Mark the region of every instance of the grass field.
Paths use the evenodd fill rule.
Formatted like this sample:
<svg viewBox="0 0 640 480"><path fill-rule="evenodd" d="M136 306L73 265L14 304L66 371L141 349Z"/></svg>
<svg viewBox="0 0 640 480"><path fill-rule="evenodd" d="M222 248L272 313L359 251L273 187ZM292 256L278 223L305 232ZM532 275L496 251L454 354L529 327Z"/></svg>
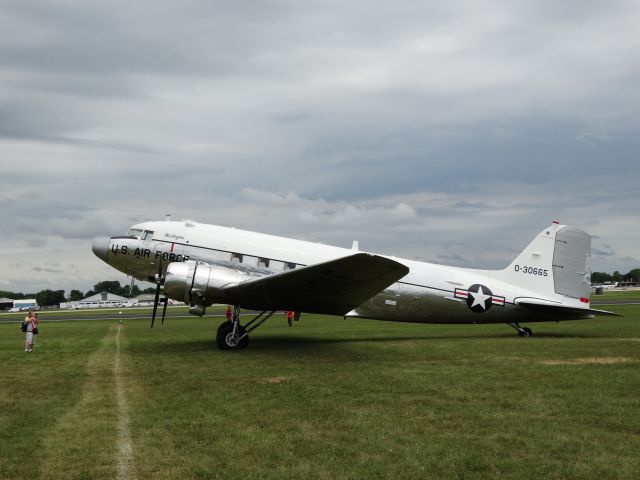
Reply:
<svg viewBox="0 0 640 480"><path fill-rule="evenodd" d="M640 300L640 290L605 290L603 294L599 295L591 295L591 301L598 301L617 300Z"/></svg>
<svg viewBox="0 0 640 480"><path fill-rule="evenodd" d="M622 305L609 308L626 316L574 322L531 324L535 337L521 338L507 325L446 326L399 324L308 315L289 329L283 316L274 317L252 335L248 349L238 352L219 352L213 341L220 319L172 319L150 332L148 320L50 322L42 313L41 330L34 354L23 353L23 335L16 324L0 323L0 478L245 478L483 478L543 479L640 478L640 306Z"/></svg>

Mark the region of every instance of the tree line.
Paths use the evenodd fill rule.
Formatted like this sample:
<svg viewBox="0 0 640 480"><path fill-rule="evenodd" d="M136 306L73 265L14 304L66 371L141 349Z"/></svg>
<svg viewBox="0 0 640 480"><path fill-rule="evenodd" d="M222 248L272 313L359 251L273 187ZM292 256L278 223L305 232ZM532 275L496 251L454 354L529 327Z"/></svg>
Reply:
<svg viewBox="0 0 640 480"><path fill-rule="evenodd" d="M602 272L593 272L591 276L591 283L620 282L624 281L640 283L640 267L632 270L626 274L622 274L622 273L616 270L613 274L609 274Z"/></svg>
<svg viewBox="0 0 640 480"><path fill-rule="evenodd" d="M121 285L119 281L103 281L95 284L91 290L84 292L75 289L71 290L68 295L65 295L65 290L52 290L48 289L33 293L19 293L8 291L0 291L0 297L8 298L13 300L17 300L29 298L35 298L38 305L43 307L56 306L63 302L72 301L78 301L94 295L98 293L105 292L129 298L136 297L142 294L155 293L155 287L150 287L142 290L135 284L132 289L129 285Z"/></svg>

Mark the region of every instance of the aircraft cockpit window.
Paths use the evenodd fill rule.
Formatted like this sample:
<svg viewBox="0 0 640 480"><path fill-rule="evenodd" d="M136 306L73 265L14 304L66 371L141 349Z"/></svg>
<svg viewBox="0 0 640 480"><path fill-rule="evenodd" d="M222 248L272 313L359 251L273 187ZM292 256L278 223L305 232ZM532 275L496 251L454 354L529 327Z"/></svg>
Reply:
<svg viewBox="0 0 640 480"><path fill-rule="evenodd" d="M151 240L153 237L153 233L155 232L149 231L144 231L142 235L142 239L145 240Z"/></svg>
<svg viewBox="0 0 640 480"><path fill-rule="evenodd" d="M233 253L231 257L231 261L235 263L242 263L243 259L243 254Z"/></svg>
<svg viewBox="0 0 640 480"><path fill-rule="evenodd" d="M134 236L140 238L142 234L142 230L138 229L130 229L128 233L129 236Z"/></svg>

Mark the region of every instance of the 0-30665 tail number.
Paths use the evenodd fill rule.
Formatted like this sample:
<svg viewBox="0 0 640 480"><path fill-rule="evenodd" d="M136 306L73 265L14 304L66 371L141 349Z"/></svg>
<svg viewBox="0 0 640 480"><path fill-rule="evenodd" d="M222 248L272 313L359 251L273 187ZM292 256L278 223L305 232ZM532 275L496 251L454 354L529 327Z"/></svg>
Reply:
<svg viewBox="0 0 640 480"><path fill-rule="evenodd" d="M521 272L527 274L547 277L548 275L548 271L549 270L540 268L534 267L515 265L513 269L517 272Z"/></svg>

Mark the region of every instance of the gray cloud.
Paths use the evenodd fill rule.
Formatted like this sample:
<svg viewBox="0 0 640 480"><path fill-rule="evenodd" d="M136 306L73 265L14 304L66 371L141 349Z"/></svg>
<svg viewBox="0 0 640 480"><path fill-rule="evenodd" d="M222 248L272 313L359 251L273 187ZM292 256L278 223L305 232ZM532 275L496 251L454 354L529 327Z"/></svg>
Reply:
<svg viewBox="0 0 640 480"><path fill-rule="evenodd" d="M602 244L601 246L597 246L597 247L592 246L592 255L596 256L600 256L609 257L615 256L615 252L610 246L606 244Z"/></svg>
<svg viewBox="0 0 640 480"><path fill-rule="evenodd" d="M410 257L483 267L501 267L553 218L578 225L594 235L594 269L627 271L640 261L637 245L640 165L637 160L640 67L636 60L640 39L636 33L640 10L636 2L490 2L481 6L471 1L388 4L360 2L167 2L15 2L2 3L0 39L0 217L5 253L0 253L1 279L16 289L49 288L54 280L66 288L87 288L99 280L119 275L91 256L89 239L96 234L124 232L133 222L173 215L348 246L356 237L363 248Z"/></svg>

